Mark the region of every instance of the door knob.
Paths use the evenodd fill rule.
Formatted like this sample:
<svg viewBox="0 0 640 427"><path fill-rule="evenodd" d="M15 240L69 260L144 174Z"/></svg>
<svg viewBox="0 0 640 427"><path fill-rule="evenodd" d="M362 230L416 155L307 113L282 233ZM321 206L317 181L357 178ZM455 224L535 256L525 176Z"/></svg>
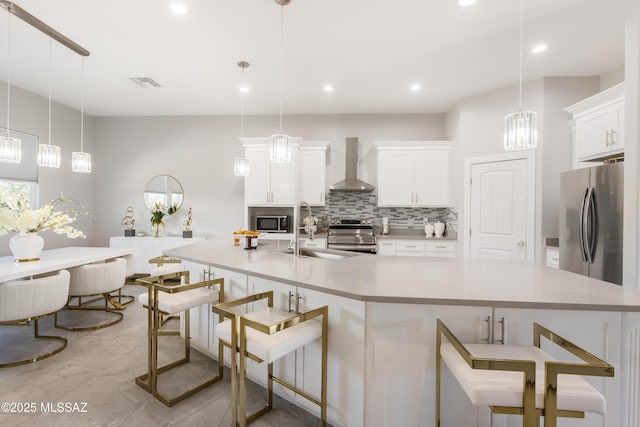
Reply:
<svg viewBox="0 0 640 427"><path fill-rule="evenodd" d="M525 246L525 242L520 240L520 241L517 242L517 245L521 247Z"/></svg>

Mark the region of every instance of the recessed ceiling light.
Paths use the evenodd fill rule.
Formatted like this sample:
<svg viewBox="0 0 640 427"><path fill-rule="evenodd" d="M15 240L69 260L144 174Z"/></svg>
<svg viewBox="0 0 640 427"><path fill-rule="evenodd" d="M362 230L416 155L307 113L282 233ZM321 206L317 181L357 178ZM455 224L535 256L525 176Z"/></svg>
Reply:
<svg viewBox="0 0 640 427"><path fill-rule="evenodd" d="M334 91L334 87L331 85L325 85L323 88L324 91L327 92L332 92Z"/></svg>
<svg viewBox="0 0 640 427"><path fill-rule="evenodd" d="M531 51L533 53L541 53L547 50L548 48L548 46L544 44L540 44L532 48Z"/></svg>
<svg viewBox="0 0 640 427"><path fill-rule="evenodd" d="M170 5L171 10L176 14L180 15L184 15L188 13L188 10L185 4L177 2L175 2Z"/></svg>
<svg viewBox="0 0 640 427"><path fill-rule="evenodd" d="M458 2L459 6L466 7L471 5L475 3L477 1L475 0L459 0Z"/></svg>
<svg viewBox="0 0 640 427"><path fill-rule="evenodd" d="M422 89L421 87L422 86L418 84L414 84L410 86L410 90L416 92L414 91L418 91Z"/></svg>
<svg viewBox="0 0 640 427"><path fill-rule="evenodd" d="M249 93L250 91L249 87L245 86L240 86L239 89L240 92L245 93Z"/></svg>

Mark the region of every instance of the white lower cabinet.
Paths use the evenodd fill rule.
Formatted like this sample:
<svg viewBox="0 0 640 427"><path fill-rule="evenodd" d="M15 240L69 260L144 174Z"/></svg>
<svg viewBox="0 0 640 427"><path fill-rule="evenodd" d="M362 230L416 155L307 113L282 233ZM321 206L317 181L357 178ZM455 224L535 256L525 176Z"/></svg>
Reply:
<svg viewBox="0 0 640 427"><path fill-rule="evenodd" d="M545 250L546 266L554 268L559 268L559 248L555 247L547 247Z"/></svg>
<svg viewBox="0 0 640 427"><path fill-rule="evenodd" d="M412 239L385 239L378 240L377 249L377 255L427 257L457 257L457 242L453 240Z"/></svg>
<svg viewBox="0 0 640 427"><path fill-rule="evenodd" d="M314 240L309 239L311 238L300 239L300 244L302 247L313 248L317 248L326 249L327 247L327 238L315 238L314 236Z"/></svg>

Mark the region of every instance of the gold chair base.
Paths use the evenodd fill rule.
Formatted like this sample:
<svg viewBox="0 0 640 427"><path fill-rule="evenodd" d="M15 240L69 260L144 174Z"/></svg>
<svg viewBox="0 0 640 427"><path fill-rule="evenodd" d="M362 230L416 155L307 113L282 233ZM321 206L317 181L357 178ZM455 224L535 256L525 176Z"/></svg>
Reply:
<svg viewBox="0 0 640 427"><path fill-rule="evenodd" d="M58 313L55 313L54 318L54 326L61 329L73 331L81 331L96 330L108 327L118 323L122 321L124 316L122 313L110 310L105 310L99 307L95 307L75 308L68 307L69 310L86 311L100 311L114 315L114 320L110 321L106 323L101 323L96 325L82 326L73 326L63 325L58 323Z"/></svg>
<svg viewBox="0 0 640 427"><path fill-rule="evenodd" d="M53 350L45 353L34 356L24 359L4 363L0 363L0 368L11 367L23 365L36 362L50 357L64 350L67 346L67 339L59 336L55 336L41 335L38 332L38 319L34 319L34 337L36 340L59 341L60 345Z"/></svg>
<svg viewBox="0 0 640 427"><path fill-rule="evenodd" d="M129 295L123 295L121 289L117 290L119 291L110 293L108 298L110 303L114 306L114 308L118 310L122 310L126 308L126 306L130 304L136 300L135 296Z"/></svg>

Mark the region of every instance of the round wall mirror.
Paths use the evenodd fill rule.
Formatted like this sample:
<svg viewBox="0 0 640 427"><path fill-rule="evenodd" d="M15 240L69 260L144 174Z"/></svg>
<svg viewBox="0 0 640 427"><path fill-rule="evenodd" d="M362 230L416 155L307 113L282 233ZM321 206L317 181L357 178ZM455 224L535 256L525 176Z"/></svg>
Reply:
<svg viewBox="0 0 640 427"><path fill-rule="evenodd" d="M177 179L168 175L160 175L151 179L146 185L144 193L144 198L145 204L150 210L159 203L168 208L173 207L175 212L181 207L183 200L183 188Z"/></svg>

